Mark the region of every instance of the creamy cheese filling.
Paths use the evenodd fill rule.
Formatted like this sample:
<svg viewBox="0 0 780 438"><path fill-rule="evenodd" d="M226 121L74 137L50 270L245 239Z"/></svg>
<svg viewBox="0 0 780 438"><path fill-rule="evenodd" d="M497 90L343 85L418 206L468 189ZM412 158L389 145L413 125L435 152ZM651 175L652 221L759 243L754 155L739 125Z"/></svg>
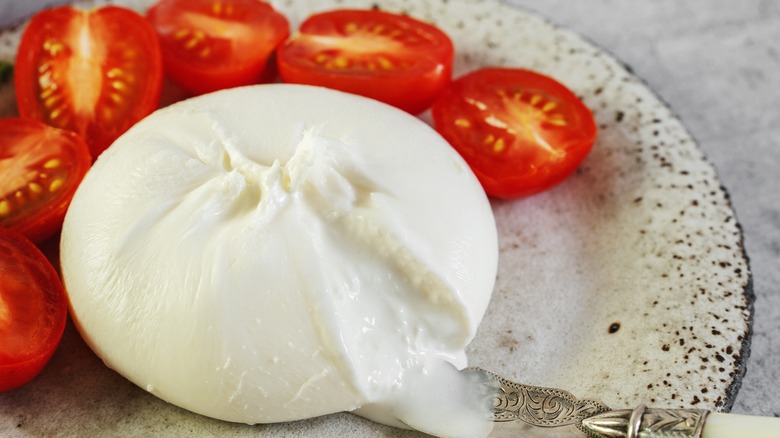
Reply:
<svg viewBox="0 0 780 438"><path fill-rule="evenodd" d="M464 349L473 336L491 295L497 260L496 232L490 207L478 183L465 164L440 137L421 121L378 102L329 90L293 85L269 85L222 91L162 109L130 130L99 158L77 192L64 224L61 252L63 275L71 302L73 318L83 337L107 365L158 397L195 412L224 420L248 423L288 421L349 410L382 422L417 428L434 434L473 436L487 426L474 415L457 415L463 422L443 421L466 406L457 398L459 379L455 369L466 365ZM441 412L439 420L419 416L421 407L433 402Z"/></svg>

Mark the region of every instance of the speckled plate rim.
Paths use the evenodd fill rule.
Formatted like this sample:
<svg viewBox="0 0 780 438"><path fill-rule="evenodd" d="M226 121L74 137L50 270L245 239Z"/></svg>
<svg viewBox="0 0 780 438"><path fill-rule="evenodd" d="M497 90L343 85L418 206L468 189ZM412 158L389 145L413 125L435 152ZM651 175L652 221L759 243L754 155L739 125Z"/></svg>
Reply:
<svg viewBox="0 0 780 438"><path fill-rule="evenodd" d="M739 228L740 236L737 255L744 260L745 265L748 269L746 281L743 291L746 307L745 334L740 345L741 359L738 363L731 382L727 387L722 405L715 408L721 412L730 412L736 400L737 395L741 387L743 379L747 371L747 362L751 352L751 345L753 330L755 303L756 298L754 289L753 274L750 268L750 258L745 248L743 229L733 205L729 191L725 185L721 185L719 189L723 192L727 203L735 218L735 225ZM605 53L617 63L630 75L643 84L656 100L662 103L673 117L680 118L677 112L665 98L654 90L650 84L640 75L636 73L630 64L625 62L612 52L589 37L580 33L575 33L575 37ZM559 24L553 18L539 14L531 8L526 8L516 5L512 6L518 9L533 14L553 28L562 32L573 32ZM702 150L706 163L713 168L717 180L720 180L717 169ZM687 133L698 147L699 143L694 134L686 129Z"/></svg>
<svg viewBox="0 0 780 438"><path fill-rule="evenodd" d="M603 398L613 407L640 402L729 410L740 386L750 345L753 299L752 280L741 232L725 189L693 138L669 106L617 58L578 35L521 8L488 0L465 2L450 0L411 1L317 0L306 2L282 0L271 2L290 17L293 27L310 11L337 7L378 5L384 9L406 12L442 26L453 36L458 52L455 76L481 65L512 65L535 69L552 75L576 91L593 110L602 131L594 153L571 180L545 194L512 203L493 201L502 238L502 259L495 298L469 351L472 364L484 366L523 382L567 388L580 397ZM739 316L716 328L685 326L696 340L647 331L645 326L632 327L631 320L643 310L633 307L631 299L605 312L596 296L573 294L572 290L596 291L607 282L623 285L632 283L613 269L561 279L562 268L585 269L594 267L572 255L595 247L607 253L615 248L579 234L538 230L597 225L603 205L616 207L612 213L625 220L623 201L642 209L643 219L668 219L664 213L679 206L671 199L660 213L644 210L650 199L666 199L668 187L643 186L642 173L675 166L679 161L696 167L673 177L702 190L691 175L700 173L711 191L706 197L716 215L725 215L726 236L718 236L718 244L730 246L711 273L727 276L728 305L735 306ZM35 382L19 391L0 395L0 431L12 435L17 430L53 431L64 418L73 430L91 432L109 429L127 436L155 434L182 435L189 431L245 437L259 432L255 427L222 423L182 411L143 392L102 366L70 326L63 343L51 364ZM733 354L714 353L730 366L714 378L713 389L700 386L694 368L690 383L669 373L669 381L654 378L651 384L636 378L642 371L640 364L679 350L683 343L702 341L720 330L733 331L723 345L713 345ZM386 428L347 414L336 415L283 425L260 426L263 433L291 436L360 434L405 435L412 433ZM675 151L644 149L627 159L613 157L616 145L635 136L654 139L653 129L664 138L685 144L683 157ZM0 60L12 57L20 28L0 34ZM588 357L613 350L614 354L608 361L617 365L612 373L605 373ZM614 104L628 95L641 96L646 115ZM618 181L603 176L603 163L617 164L622 174ZM152 0L122 0L113 2L141 9ZM666 268L667 259L659 256L648 261L651 268ZM583 194L596 191L592 188L604 189L603 195L581 200ZM634 191L623 193L615 188L628 180ZM8 101L8 86L0 91L0 103ZM567 315L564 321L550 322L550 315ZM645 234L664 232L651 224ZM634 236L633 246L642 247L646 242ZM612 341L627 333L635 336L616 342ZM654 345L642 359L643 346ZM608 253L606 261L623 261ZM575 204L579 214L568 215ZM632 160L643 161L642 167L632 164ZM711 289L700 295L710 299ZM619 330L608 330L620 321ZM546 245L529 246L535 240ZM508 47L507 39L519 47ZM593 63L604 66L593 70ZM84 371L94 374L85 379ZM549 257L553 247L557 256ZM718 399L705 396L717 393Z"/></svg>
<svg viewBox="0 0 780 438"><path fill-rule="evenodd" d="M740 229L740 235L738 256L744 259L745 265L748 269L747 278L743 291L747 314L745 321L745 335L740 344L741 359L738 363L732 380L725 391L725 398L719 412L730 412L736 400L737 395L741 387L743 379L747 371L747 362L751 352L751 345L753 330L755 303L756 298L754 289L753 274L750 268L750 258L745 248L744 241L744 232L736 211L731 200L731 196L727 187L721 184L721 188L729 208L733 211L736 226ZM679 117L672 105L659 94L655 92L645 79L635 73L631 65L622 61L610 51L584 36L580 35L583 40L609 54L627 70L632 75L644 84L654 95L658 101L663 103L675 117ZM705 154L705 160L714 170L717 176L718 171ZM698 146L699 143L694 134L688 131L689 135ZM551 25L556 25L551 20Z"/></svg>
<svg viewBox="0 0 780 438"><path fill-rule="evenodd" d="M683 125L676 113L642 80L635 76L631 68L606 51L581 36L554 24L550 19L537 17L549 27L556 37L547 39L548 44L551 40L566 40L562 46L550 59L553 59L565 52L564 48L571 42L569 55L582 50L586 52L591 49L598 53L591 54L600 58L617 77L612 78L611 82L626 82L640 88L645 101L637 105L651 107L643 117L648 125L659 123L669 126L674 125L675 134L680 144L687 143L686 147L695 150L696 158L705 169L699 169L709 174L710 181L717 186L716 190L719 194L722 208L727 211L726 222L730 222L733 233L729 248L738 266L734 269L739 279L733 289L738 296L738 307L742 312L738 321L730 321L741 327L742 333L733 340L738 352L734 353L734 347L726 347L726 352L732 355L733 363L731 369L718 368L720 372L726 371L729 377L720 379L721 383L727 383L722 395L716 399L706 400L707 387L700 388L701 395L695 394L696 390L681 391L691 397L685 402L674 393L669 399L661 400L652 397L644 398L636 393L630 396L619 395L616 399L632 404L640 402L675 404L680 407L699 406L724 411L731 408L745 372L745 362L749 352L754 297L752 287L752 275L749 268L749 260L745 252L741 227L737 221L726 189L719 183L715 170L706 158L691 134ZM587 95L587 84L578 84L578 78L573 76L567 77L560 67L548 66L545 61L535 64L539 59L530 59L519 65L550 72L552 76L558 78L571 87L593 108L602 132L612 125L618 125L633 114L628 111L616 110L613 121L599 113L599 104L597 99ZM673 389L673 385L661 376L657 382L647 384L647 390L660 385ZM576 188L569 187L559 190L558 194L549 196L564 196L578 192ZM584 387L586 395L600 392L598 385ZM733 268L729 261L719 261L720 266L724 271ZM661 345L662 351L669 351L675 347L669 343L665 343ZM588 161L583 166L586 170L575 176L574 180L588 173ZM724 362L723 354L714 353L715 361ZM601 94L607 86L600 86L592 94ZM566 382L554 382L570 389L579 385L566 385ZM652 134L646 137L658 136L658 129L652 128ZM711 335L720 335L716 327L712 327ZM673 167L670 162L661 162L660 166ZM642 113L633 115L638 117L637 125L642 117ZM642 340L636 338L636 345L643 344ZM503 64L506 58L498 58L499 63ZM712 344L704 343L705 348L712 348ZM707 357L699 357L703 361L708 361ZM492 49L496 49L497 45L494 41ZM533 45L535 41L529 41L529 45ZM596 148L610 141L605 141ZM679 342L682 347L683 338ZM514 65L511 61L506 64ZM547 200L539 202L545 204ZM728 297L732 292L727 292ZM551 202L547 207L555 203Z"/></svg>

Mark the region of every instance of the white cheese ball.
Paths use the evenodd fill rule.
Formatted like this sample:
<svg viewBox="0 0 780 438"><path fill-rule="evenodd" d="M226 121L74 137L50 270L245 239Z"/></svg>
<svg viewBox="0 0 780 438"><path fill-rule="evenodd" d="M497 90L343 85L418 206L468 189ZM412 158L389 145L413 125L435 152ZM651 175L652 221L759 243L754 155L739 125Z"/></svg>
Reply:
<svg viewBox="0 0 780 438"><path fill-rule="evenodd" d="M490 298L497 268L497 235L489 201L468 166L432 128L408 114L372 100L322 88L277 84L232 89L194 98L155 112L121 137L97 161L75 194L63 226L61 250L62 272L76 326L87 343L106 364L142 388L178 406L214 418L251 424L295 420L363 407L368 416L391 424L402 413L383 414L383 407L414 403L415 391L410 383L445 363L465 366L464 348L473 337Z"/></svg>

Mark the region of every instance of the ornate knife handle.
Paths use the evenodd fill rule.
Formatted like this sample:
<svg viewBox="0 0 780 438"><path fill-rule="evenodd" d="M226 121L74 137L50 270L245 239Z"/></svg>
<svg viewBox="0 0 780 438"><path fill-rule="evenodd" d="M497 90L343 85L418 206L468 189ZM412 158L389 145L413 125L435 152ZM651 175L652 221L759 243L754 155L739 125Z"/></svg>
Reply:
<svg viewBox="0 0 780 438"><path fill-rule="evenodd" d="M640 406L633 410L612 410L600 401L584 399L580 400L564 390L526 385L513 382L482 368L472 367L463 371L469 375L484 403L491 408L491 420L498 423L519 421L535 427L548 428L567 426L574 426L590 438L700 438L702 430L708 411L692 409L650 409Z"/></svg>
<svg viewBox="0 0 780 438"><path fill-rule="evenodd" d="M499 422L521 421L536 427L556 427L572 425L587 433L582 427L582 420L597 414L610 411L606 405L598 401L585 399L579 400L564 390L526 385L510 381L489 371L479 368L469 368L464 371L470 374L482 385L481 394L485 402L492 406L492 421Z"/></svg>
<svg viewBox="0 0 780 438"><path fill-rule="evenodd" d="M615 410L603 413L584 419L582 423L582 429L593 436L609 438L679 438L700 438L708 410L686 409L648 409L641 405L633 410Z"/></svg>

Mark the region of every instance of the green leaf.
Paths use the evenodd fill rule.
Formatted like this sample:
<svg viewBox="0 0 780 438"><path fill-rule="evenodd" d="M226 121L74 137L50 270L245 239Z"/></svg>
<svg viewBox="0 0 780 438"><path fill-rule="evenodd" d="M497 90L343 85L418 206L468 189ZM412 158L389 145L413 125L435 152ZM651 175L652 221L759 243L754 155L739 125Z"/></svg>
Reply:
<svg viewBox="0 0 780 438"><path fill-rule="evenodd" d="M0 60L0 83L6 82L11 76L13 69L13 65L12 63Z"/></svg>

